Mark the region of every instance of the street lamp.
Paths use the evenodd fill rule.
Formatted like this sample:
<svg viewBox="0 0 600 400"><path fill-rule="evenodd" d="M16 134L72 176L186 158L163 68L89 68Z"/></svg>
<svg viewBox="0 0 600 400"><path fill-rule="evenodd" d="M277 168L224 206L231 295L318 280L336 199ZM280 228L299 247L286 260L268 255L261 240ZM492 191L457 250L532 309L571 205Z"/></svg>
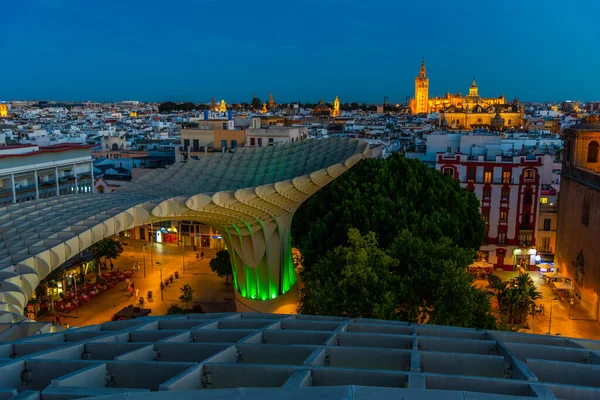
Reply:
<svg viewBox="0 0 600 400"><path fill-rule="evenodd" d="M74 284L75 296L76 311L76 315L77 319L79 317L78 308L78 297L77 288L76 279L74 274L68 274L69 278L73 279Z"/></svg>
<svg viewBox="0 0 600 400"><path fill-rule="evenodd" d="M146 265L145 252L148 245L149 244L145 244L142 246L143 254L143 258L144 274L144 278L146 278Z"/></svg>
<svg viewBox="0 0 600 400"><path fill-rule="evenodd" d="M164 285L162 275L162 263L158 261L157 260L156 264L159 265L160 269L160 282L161 296L161 300L164 300L164 296L163 291L164 293Z"/></svg>
<svg viewBox="0 0 600 400"><path fill-rule="evenodd" d="M555 298L551 300L550 309L549 326L548 333L546 334L551 335L551 331L552 315L553 305L554 301L558 301L559 299L560 298Z"/></svg>
<svg viewBox="0 0 600 400"><path fill-rule="evenodd" d="M182 251L182 264L183 274L185 274L185 268L184 251L184 241L182 236L180 242L180 243Z"/></svg>

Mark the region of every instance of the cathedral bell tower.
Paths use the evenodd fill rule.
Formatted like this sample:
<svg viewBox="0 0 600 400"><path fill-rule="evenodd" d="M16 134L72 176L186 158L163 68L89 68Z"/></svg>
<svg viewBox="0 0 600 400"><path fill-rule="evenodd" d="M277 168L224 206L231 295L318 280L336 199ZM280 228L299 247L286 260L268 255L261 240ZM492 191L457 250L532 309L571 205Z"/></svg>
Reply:
<svg viewBox="0 0 600 400"><path fill-rule="evenodd" d="M272 92L271 92L269 96L269 109L274 109L276 106L276 104L274 100Z"/></svg>
<svg viewBox="0 0 600 400"><path fill-rule="evenodd" d="M333 104L334 110L333 108L332 116L337 117L340 115L340 102L338 96L336 96L336 97Z"/></svg>
<svg viewBox="0 0 600 400"><path fill-rule="evenodd" d="M426 69L425 64L423 59L421 64L419 76L416 77L415 82L415 93L413 101L411 103L411 110L413 114L428 113L429 109L429 105L428 90L429 80L426 74Z"/></svg>

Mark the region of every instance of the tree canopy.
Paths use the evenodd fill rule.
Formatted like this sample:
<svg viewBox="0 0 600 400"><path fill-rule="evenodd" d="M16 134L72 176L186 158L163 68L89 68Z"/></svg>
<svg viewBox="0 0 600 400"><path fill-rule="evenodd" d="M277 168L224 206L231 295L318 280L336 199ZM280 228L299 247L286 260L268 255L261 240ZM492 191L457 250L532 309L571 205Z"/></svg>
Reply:
<svg viewBox="0 0 600 400"><path fill-rule="evenodd" d="M112 238L106 238L91 246L91 251L95 259L99 260L104 257L106 261L118 258L122 253L124 251L123 246L119 241Z"/></svg>
<svg viewBox="0 0 600 400"><path fill-rule="evenodd" d="M180 103L176 103L169 101L160 104L158 108L159 113L168 113L176 111L191 111L201 109L193 103L189 102Z"/></svg>
<svg viewBox="0 0 600 400"><path fill-rule="evenodd" d="M210 260L209 265L212 271L216 273L220 277L226 276L226 284L228 284L228 277L232 272L232 267L230 258L228 250L221 250L216 253L216 257Z"/></svg>
<svg viewBox="0 0 600 400"><path fill-rule="evenodd" d="M455 246L447 239L434 243L413 237L408 231L403 231L390 250L380 248L372 231L362 237L357 229L351 228L348 232L348 244L329 251L308 268L303 269L300 277L304 285L301 290L300 313L366 318L393 319L443 325L484 328L496 328L496 320L491 311L490 294L472 286L472 278L466 273L465 264L470 262L473 256L470 250L465 250Z"/></svg>
<svg viewBox="0 0 600 400"><path fill-rule="evenodd" d="M454 180L416 160L409 160L397 154L387 159L365 159L310 198L297 212L292 225L293 243L303 254L303 265L300 313L393 319L448 325L490 328L496 327L495 317L491 314L490 293L475 288L465 268L472 262L483 239L485 226L479 213L479 203L474 194L465 190Z"/></svg>
<svg viewBox="0 0 600 400"><path fill-rule="evenodd" d="M192 301L193 297L194 290L192 288L189 284L184 284L180 289L181 295L179 296L179 300L183 302L185 305L185 309L187 309L188 303Z"/></svg>
<svg viewBox="0 0 600 400"><path fill-rule="evenodd" d="M370 231L376 233L380 247L389 248L400 232L407 230L417 237L437 241L446 237L459 247L477 250L483 240L485 227L479 212L479 202L474 194L461 188L457 181L446 176L417 160L407 159L395 153L385 160L379 159L365 159L311 197L299 209L294 217L292 228L293 243L303 254L305 264L313 264L318 256L340 245L346 245L348 228L357 228L363 235Z"/></svg>
<svg viewBox="0 0 600 400"><path fill-rule="evenodd" d="M519 274L514 282L502 281L500 277L494 275L488 276L488 289L495 294L501 317L506 320L506 323L510 325L522 325L526 323L527 317L535 307L535 300L540 300L543 296L537 289L531 277L527 274Z"/></svg>
<svg viewBox="0 0 600 400"><path fill-rule="evenodd" d="M99 277L100 271L100 262L103 257L106 261L118 258L122 254L124 250L123 246L120 241L116 240L112 238L106 238L92 245L90 249L93 256L95 260L96 270Z"/></svg>
<svg viewBox="0 0 600 400"><path fill-rule="evenodd" d="M261 110L262 106L262 102L261 101L258 97L254 97L251 102L250 104L253 109L256 110Z"/></svg>
<svg viewBox="0 0 600 400"><path fill-rule="evenodd" d="M363 237L357 229L350 229L348 233L349 246L340 246L328 252L313 265L301 273L301 279L305 284L301 291L301 305L299 311L304 314L318 314L340 316L389 319L394 317L398 298L397 291L393 288L394 277L390 276L389 270L397 267L397 261L391 258L388 253L378 247L375 235L372 231Z"/></svg>

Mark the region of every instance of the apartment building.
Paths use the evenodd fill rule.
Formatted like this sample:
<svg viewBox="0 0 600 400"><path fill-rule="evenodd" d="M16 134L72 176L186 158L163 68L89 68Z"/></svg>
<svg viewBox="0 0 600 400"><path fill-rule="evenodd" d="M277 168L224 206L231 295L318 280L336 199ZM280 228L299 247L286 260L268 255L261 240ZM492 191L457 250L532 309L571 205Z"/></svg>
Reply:
<svg viewBox="0 0 600 400"><path fill-rule="evenodd" d="M91 193L93 189L93 170L91 152L91 146L85 145L61 144L45 147L34 145L8 145L0 148L0 206L32 200L62 195L80 193Z"/></svg>
<svg viewBox="0 0 600 400"><path fill-rule="evenodd" d="M557 185L558 177L555 173L554 155L547 153L536 153L533 147L528 149L523 147L517 152L513 143L504 143L499 135L470 135L450 134L448 135L432 135L427 138L427 153L435 151L435 168L441 172L458 180L462 187L475 193L480 202L481 215L486 224L486 234L484 242L479 251L479 258L493 264L497 269L514 270L520 267L533 270L537 262L543 259L552 262L556 237L556 229ZM443 147L447 151L440 151Z"/></svg>

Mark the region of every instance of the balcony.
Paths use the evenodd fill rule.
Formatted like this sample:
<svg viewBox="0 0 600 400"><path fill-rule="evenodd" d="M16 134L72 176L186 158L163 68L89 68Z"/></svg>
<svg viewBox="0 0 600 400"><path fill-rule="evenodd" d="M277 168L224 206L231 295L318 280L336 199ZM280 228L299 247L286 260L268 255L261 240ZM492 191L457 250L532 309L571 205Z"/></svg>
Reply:
<svg viewBox="0 0 600 400"><path fill-rule="evenodd" d="M466 183L468 182L473 183L481 184L485 183L492 184L516 184L520 183L518 178L505 179L501 177L494 178L488 181L485 181L484 177L480 176L476 177L471 177L463 178L461 182Z"/></svg>

